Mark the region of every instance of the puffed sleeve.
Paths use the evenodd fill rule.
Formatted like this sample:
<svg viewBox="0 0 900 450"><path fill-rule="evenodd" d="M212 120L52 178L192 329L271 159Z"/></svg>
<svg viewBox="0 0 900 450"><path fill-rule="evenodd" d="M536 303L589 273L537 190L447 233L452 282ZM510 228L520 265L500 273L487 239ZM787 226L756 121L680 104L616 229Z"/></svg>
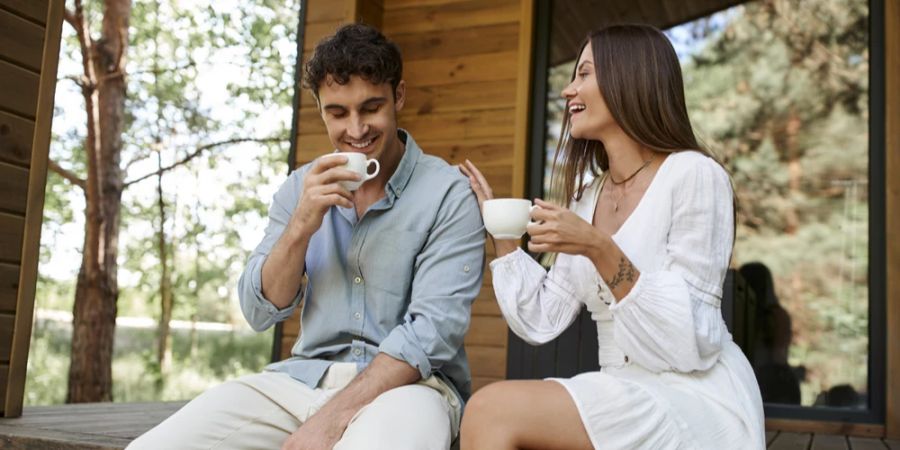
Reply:
<svg viewBox="0 0 900 450"><path fill-rule="evenodd" d="M658 271L642 272L629 294L610 307L614 320L614 337L618 345L632 361L654 371L673 371L686 372L708 369L716 362L723 345L732 339L721 316L722 286L732 251L734 228L732 189L726 171L710 158L698 157L682 174L671 189L672 219L664 255L664 263Z"/></svg>
<svg viewBox="0 0 900 450"><path fill-rule="evenodd" d="M534 345L546 343L561 334L573 321L583 305L575 299L574 290L569 281L568 265L558 259L548 272L520 248L516 251L492 261L490 265L492 271L494 291L502 313L512 331L528 343Z"/></svg>

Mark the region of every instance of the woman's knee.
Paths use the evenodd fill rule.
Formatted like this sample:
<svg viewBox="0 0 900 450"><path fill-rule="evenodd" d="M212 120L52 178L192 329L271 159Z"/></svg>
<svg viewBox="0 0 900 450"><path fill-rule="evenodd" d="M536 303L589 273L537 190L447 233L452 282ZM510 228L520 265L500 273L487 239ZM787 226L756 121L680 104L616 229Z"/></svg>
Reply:
<svg viewBox="0 0 900 450"><path fill-rule="evenodd" d="M487 437L504 440L513 439L514 429L512 425L513 420L510 413L510 405L515 397L517 390L514 382L503 381L490 384L478 390L467 402L462 422L461 435L463 442L470 438L477 440Z"/></svg>

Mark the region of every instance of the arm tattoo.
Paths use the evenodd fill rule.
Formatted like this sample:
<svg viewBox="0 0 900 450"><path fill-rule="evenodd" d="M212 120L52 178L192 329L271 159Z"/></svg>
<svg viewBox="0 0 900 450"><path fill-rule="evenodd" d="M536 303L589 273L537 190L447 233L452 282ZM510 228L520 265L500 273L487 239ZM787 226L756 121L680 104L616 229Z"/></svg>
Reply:
<svg viewBox="0 0 900 450"><path fill-rule="evenodd" d="M619 264L619 269L609 284L610 291L614 289L624 281L633 282L635 277L635 269L631 262L624 257L621 257Z"/></svg>

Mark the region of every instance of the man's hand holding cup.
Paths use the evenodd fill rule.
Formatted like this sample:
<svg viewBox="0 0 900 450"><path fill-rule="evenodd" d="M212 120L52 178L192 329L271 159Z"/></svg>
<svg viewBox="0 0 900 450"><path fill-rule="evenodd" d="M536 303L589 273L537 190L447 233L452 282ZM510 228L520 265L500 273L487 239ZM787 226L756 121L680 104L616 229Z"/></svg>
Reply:
<svg viewBox="0 0 900 450"><path fill-rule="evenodd" d="M317 231L321 225L325 215L331 206L353 207L353 195L351 191L358 189L360 185L378 174L380 167L377 160L366 160L365 155L360 153L344 152L325 155L317 159L304 180L303 192L292 218L292 227L302 236L307 238ZM374 173L367 173L368 165L375 165Z"/></svg>

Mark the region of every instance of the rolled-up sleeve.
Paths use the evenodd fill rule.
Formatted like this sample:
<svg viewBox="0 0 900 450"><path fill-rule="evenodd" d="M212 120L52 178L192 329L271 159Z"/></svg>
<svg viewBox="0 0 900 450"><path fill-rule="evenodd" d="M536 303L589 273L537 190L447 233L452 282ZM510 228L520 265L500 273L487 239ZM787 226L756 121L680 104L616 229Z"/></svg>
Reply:
<svg viewBox="0 0 900 450"><path fill-rule="evenodd" d="M406 362L420 371L421 377L426 378L456 356L462 349L464 336L470 324L471 305L481 288L483 272L485 234L477 201L464 178L456 178L447 194L423 249L416 260L410 303L402 323L395 327L380 344L379 351Z"/></svg>
<svg viewBox="0 0 900 450"><path fill-rule="evenodd" d="M251 254L238 282L238 290L241 309L245 318L253 330L262 331L267 329L278 322L288 318L303 298L303 288L299 289L293 300L287 307L279 309L262 294L262 268L266 259L274 246L281 236L290 219L302 191L302 177L305 172L304 168L296 171L284 182L274 196L269 211L267 224L264 237Z"/></svg>

